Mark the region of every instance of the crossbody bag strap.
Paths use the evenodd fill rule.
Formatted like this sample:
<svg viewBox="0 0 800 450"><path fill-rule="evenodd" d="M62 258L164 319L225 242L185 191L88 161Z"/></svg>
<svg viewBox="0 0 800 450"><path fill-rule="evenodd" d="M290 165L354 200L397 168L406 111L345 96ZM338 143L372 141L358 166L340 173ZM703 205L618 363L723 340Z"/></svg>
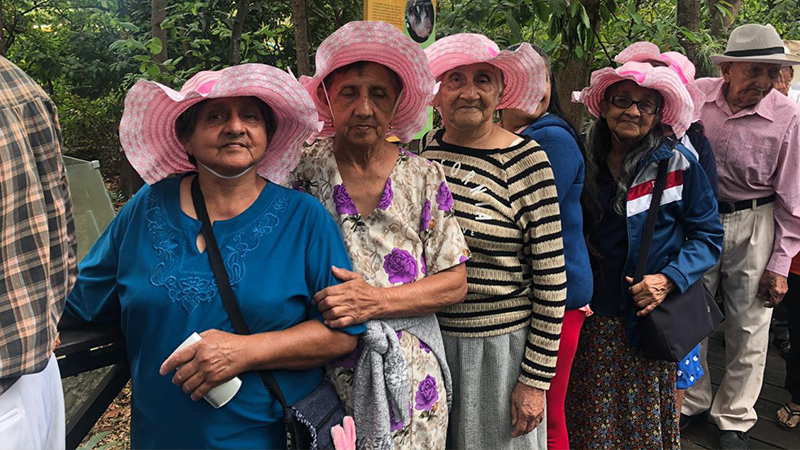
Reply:
<svg viewBox="0 0 800 450"><path fill-rule="evenodd" d="M665 187L668 165L668 159L658 162L658 172L654 184L650 206L648 211L637 262L634 273L634 284L638 284L643 279L654 233L657 218L663 192Z"/></svg>
<svg viewBox="0 0 800 450"><path fill-rule="evenodd" d="M206 249L224 306L237 334L248 336L251 332L240 310L237 300L230 283L229 276L224 265L208 214L205 202L199 183L199 176L195 176L192 182L191 189L192 199L196 213L202 224L201 231L206 242ZM285 411L290 408L287 403L280 387L272 372L264 370L259 372L261 379L267 390L275 396Z"/></svg>

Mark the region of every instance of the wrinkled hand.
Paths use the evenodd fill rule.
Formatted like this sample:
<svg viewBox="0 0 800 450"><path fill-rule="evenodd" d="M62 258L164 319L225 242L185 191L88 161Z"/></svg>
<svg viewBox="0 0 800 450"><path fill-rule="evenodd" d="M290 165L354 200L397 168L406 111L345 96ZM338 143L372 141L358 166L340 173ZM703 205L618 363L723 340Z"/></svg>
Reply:
<svg viewBox="0 0 800 450"><path fill-rule="evenodd" d="M642 310L637 312L637 316L644 316L648 314L658 306L666 297L671 292L675 289L675 284L666 276L662 274L656 274L652 275L645 275L640 283L634 285L629 288L629 292L632 296L634 304ZM633 279L626 276L626 280L629 284L633 284Z"/></svg>
<svg viewBox="0 0 800 450"><path fill-rule="evenodd" d="M531 432L541 423L544 417L545 403L545 394L543 390L517 382L517 383L511 394L511 407L512 425L514 428L512 432L512 438L522 436Z"/></svg>
<svg viewBox="0 0 800 450"><path fill-rule="evenodd" d="M333 275L343 283L328 287L315 294L313 301L323 316L326 325L332 328L341 328L356 324L363 323L379 314L382 301L382 294L381 289L369 285L360 274L333 266L332 271Z"/></svg>
<svg viewBox="0 0 800 450"><path fill-rule="evenodd" d="M173 354L161 365L159 373L163 376L178 368L172 379L173 384L182 388L185 393L190 394L192 400L197 401L207 394L209 390L231 379L246 370L246 360L245 353L247 336L241 336L213 329L199 334L203 339Z"/></svg>
<svg viewBox="0 0 800 450"><path fill-rule="evenodd" d="M765 301L764 307L771 308L778 306L780 304L788 290L788 286L787 277L778 274L766 269L760 280L757 297Z"/></svg>

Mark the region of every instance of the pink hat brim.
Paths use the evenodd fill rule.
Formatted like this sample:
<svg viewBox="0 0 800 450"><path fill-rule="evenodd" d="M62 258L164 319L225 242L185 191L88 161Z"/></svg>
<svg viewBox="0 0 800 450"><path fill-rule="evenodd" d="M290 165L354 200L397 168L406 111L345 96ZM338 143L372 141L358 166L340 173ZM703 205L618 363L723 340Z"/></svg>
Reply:
<svg viewBox="0 0 800 450"><path fill-rule="evenodd" d="M140 80L130 89L126 96L123 116L120 125L120 141L128 160L146 183L153 184L173 174L195 171L196 167L189 161L188 156L176 133L175 124L177 118L191 106L206 99L253 96L259 98L271 107L277 121L277 127L270 139L266 153L258 165L258 174L281 185L298 163L302 148L302 142L318 129L317 115L313 103L304 89L291 75L274 67L261 64L245 64L216 71L205 71L197 74L185 83L181 90L177 91L156 82Z"/></svg>
<svg viewBox="0 0 800 450"><path fill-rule="evenodd" d="M316 69L314 77L301 76L300 82L311 97L316 107L320 120L324 122L323 128L315 137L331 137L336 134L329 108L326 102L321 101L317 95L317 89L326 76L338 68L360 61L367 61L383 65L396 73L402 81L403 85L396 111L390 122L390 126L387 136L394 136L403 142L408 142L424 127L427 120L427 106L432 99L435 81L430 72L425 55L420 46L390 24L380 21L355 21L345 25L326 38L318 48L315 57Z"/></svg>
<svg viewBox="0 0 800 450"><path fill-rule="evenodd" d="M652 67L649 63L629 62L615 69L605 68L594 71L591 75L590 86L573 95L574 101L583 103L595 117L601 118L600 105L604 98L605 92L608 87L620 81L631 80L643 87L655 90L660 93L664 100L661 122L672 127L674 133L678 136L682 136L688 129L692 122L695 107L689 92L676 72L667 67Z"/></svg>
<svg viewBox="0 0 800 450"><path fill-rule="evenodd" d="M514 51L500 50L496 43L481 34L461 33L446 37L434 43L425 50L434 77L438 79L442 74L457 67L481 63L488 63L500 69L503 75L504 86L503 97L497 109L518 109L530 114L534 114L545 93L546 83L546 64L530 44L524 43Z"/></svg>
<svg viewBox="0 0 800 450"><path fill-rule="evenodd" d="M622 64L631 62L661 61L661 52L658 46L650 42L644 41L639 41L630 45L620 52L614 59L615 62Z"/></svg>

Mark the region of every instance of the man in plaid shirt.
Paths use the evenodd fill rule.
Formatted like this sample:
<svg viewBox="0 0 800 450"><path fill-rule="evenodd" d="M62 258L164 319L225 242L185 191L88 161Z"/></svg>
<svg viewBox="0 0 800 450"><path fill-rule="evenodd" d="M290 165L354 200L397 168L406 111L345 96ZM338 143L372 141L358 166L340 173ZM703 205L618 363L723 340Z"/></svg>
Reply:
<svg viewBox="0 0 800 450"><path fill-rule="evenodd" d="M77 277L75 233L65 167L61 155L62 138L54 104L41 88L21 70L4 58L0 57L0 446L4 449L45 449L65 447L64 429L65 425L63 396L59 371L53 352L57 338L57 324L61 316L65 300Z"/></svg>

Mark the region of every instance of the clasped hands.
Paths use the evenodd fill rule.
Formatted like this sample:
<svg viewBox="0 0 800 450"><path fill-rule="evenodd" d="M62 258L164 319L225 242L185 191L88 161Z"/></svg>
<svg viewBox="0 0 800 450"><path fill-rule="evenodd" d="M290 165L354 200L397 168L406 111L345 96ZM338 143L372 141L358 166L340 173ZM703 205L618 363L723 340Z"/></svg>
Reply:
<svg viewBox="0 0 800 450"><path fill-rule="evenodd" d="M326 325L331 328L341 328L356 324L363 323L372 318L380 315L382 305L384 301L384 293L383 289L371 286L360 274L334 266L331 271L335 277L340 280L340 284L328 287L315 294L313 298L313 303L321 312Z"/></svg>
<svg viewBox="0 0 800 450"><path fill-rule="evenodd" d="M171 381L189 395L195 401L202 399L211 389L250 369L250 361L248 340L252 336L244 336L211 329L200 334L201 340L170 355L160 367L159 373L163 376L176 371ZM326 288L314 295L313 302L322 314L326 324L331 328L340 328L364 322L377 314L383 297L381 289L370 286L361 275L344 269L332 267L333 274L343 283Z"/></svg>
<svg viewBox="0 0 800 450"><path fill-rule="evenodd" d="M632 285L628 290L636 306L641 309L637 312L637 316L641 317L647 315L663 302L667 295L675 289L675 284L666 276L662 274L644 275L641 282L634 284L632 277L626 277L625 281Z"/></svg>

